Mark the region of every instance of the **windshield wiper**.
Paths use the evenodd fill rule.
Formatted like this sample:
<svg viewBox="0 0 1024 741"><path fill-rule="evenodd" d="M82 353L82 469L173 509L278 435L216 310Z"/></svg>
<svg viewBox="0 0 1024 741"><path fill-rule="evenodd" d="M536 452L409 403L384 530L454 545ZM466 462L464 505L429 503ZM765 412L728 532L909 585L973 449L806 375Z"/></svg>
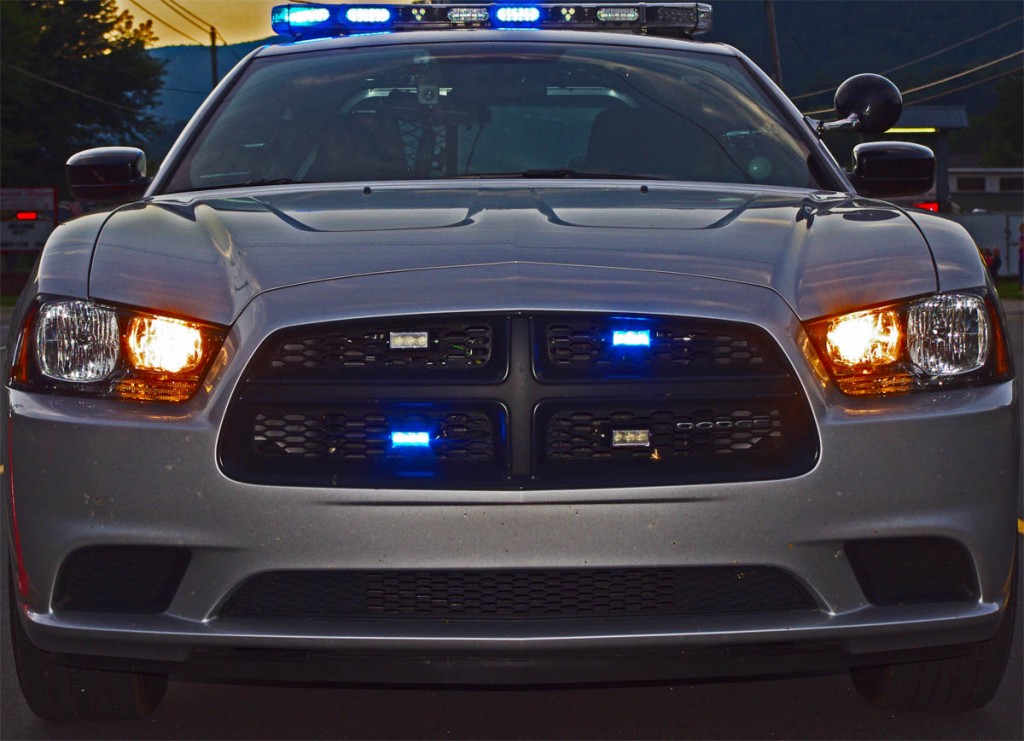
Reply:
<svg viewBox="0 0 1024 741"><path fill-rule="evenodd" d="M559 178L568 179L617 179L640 180L664 180L661 176L583 171L565 168L555 168L553 169L534 169L510 172L478 173L472 173L456 176L460 178L536 178L540 179L547 178L555 179Z"/></svg>

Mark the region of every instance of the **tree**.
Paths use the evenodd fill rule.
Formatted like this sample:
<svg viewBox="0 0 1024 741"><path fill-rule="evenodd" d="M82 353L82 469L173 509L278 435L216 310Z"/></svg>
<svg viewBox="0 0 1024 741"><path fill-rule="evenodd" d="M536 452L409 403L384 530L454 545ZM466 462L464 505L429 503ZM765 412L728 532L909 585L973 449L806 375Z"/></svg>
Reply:
<svg viewBox="0 0 1024 741"><path fill-rule="evenodd" d="M160 129L157 120L146 112L155 103L162 85L163 63L151 57L145 47L155 41L151 20L137 25L129 11L119 11L114 0L6 0L0 3L0 181L6 187L45 186L65 187L64 164L72 153L92 146L113 145L138 146Z"/></svg>
<svg viewBox="0 0 1024 741"><path fill-rule="evenodd" d="M1002 81L997 89L998 98L987 118L988 127L993 134L988 140L984 155L984 163L989 166L998 167L1019 167L1024 165L1024 91L1024 75L1014 75Z"/></svg>

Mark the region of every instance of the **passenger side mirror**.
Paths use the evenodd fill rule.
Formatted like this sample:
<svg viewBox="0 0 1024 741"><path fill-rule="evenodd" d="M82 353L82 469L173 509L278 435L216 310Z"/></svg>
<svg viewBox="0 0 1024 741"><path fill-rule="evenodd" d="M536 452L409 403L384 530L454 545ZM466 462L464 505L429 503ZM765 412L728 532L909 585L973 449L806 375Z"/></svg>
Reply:
<svg viewBox="0 0 1024 741"><path fill-rule="evenodd" d="M917 144L904 142L881 141L858 144L853 151L850 179L858 193L866 196L891 197L915 195L929 190L934 180L935 170L935 156L930 148Z"/></svg>
<svg viewBox="0 0 1024 741"><path fill-rule="evenodd" d="M71 192L77 200L107 203L126 203L142 196L152 181L146 174L146 156L140 149L128 147L102 147L86 150L75 154L66 162L66 172Z"/></svg>

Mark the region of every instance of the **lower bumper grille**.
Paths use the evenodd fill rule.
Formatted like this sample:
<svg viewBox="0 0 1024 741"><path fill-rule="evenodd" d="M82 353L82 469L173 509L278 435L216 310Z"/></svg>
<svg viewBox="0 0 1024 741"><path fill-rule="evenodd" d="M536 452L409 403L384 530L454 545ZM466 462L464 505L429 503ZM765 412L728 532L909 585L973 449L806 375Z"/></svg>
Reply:
<svg viewBox="0 0 1024 741"><path fill-rule="evenodd" d="M965 548L955 541L943 538L919 537L852 541L846 544L845 551L865 595L872 604L883 605L968 601L977 600L978 587L973 563Z"/></svg>
<svg viewBox="0 0 1024 741"><path fill-rule="evenodd" d="M58 575L53 602L54 610L146 613L159 613L167 609L183 577L191 556L187 549L141 546L101 546L81 549L72 553L62 565Z"/></svg>
<svg viewBox="0 0 1024 741"><path fill-rule="evenodd" d="M790 575L777 569L753 566L615 569L346 571L289 571L261 573L245 582L231 597L220 613L225 617L270 618L488 620L623 618L696 614L809 610L817 607L805 588Z"/></svg>

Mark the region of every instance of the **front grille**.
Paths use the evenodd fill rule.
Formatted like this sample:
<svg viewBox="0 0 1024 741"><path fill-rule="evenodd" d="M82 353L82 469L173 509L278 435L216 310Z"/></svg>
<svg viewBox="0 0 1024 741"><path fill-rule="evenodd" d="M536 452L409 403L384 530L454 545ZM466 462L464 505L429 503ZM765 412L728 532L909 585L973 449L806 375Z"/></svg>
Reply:
<svg viewBox="0 0 1024 741"><path fill-rule="evenodd" d="M502 405L491 402L376 403L364 401L332 402L318 401L252 405L247 413L253 415L242 423L247 433L222 441L222 456L229 474L268 483L332 486L430 486L436 482L466 486L501 483L507 470L506 451L502 439L506 414ZM396 447L392 442L392 433L426 432L430 444L421 448Z"/></svg>
<svg viewBox="0 0 1024 741"><path fill-rule="evenodd" d="M260 348L244 374L222 430L219 451L221 465L227 476L244 482L304 486L372 486L398 488L530 489L652 485L773 479L801 475L815 464L818 442L810 410L788 362L767 332L751 325L681 317L622 317L588 314L457 315L368 319L292 328L273 334ZM392 436L401 431L426 436L430 443L398 448ZM615 332L645 337L646 346L618 346ZM391 338L414 336L421 347L405 348ZM622 434L635 443L619 445Z"/></svg>
<svg viewBox="0 0 1024 741"><path fill-rule="evenodd" d="M804 586L782 570L758 566L712 567L609 569L356 571L287 571L263 573L247 580L233 594L220 612L224 617L422 620L496 620L621 618L698 614L806 610L817 608Z"/></svg>
<svg viewBox="0 0 1024 741"><path fill-rule="evenodd" d="M600 378L629 377L641 372L660 377L691 377L710 374L719 376L751 373L778 359L777 353L770 353L773 344L756 328L731 323L668 317L659 321L625 319L600 315L563 316L543 316L536 318L542 330L543 349L538 355L541 378ZM612 336L616 328L647 333L650 345L639 351L634 346L616 346Z"/></svg>
<svg viewBox="0 0 1024 741"><path fill-rule="evenodd" d="M406 455L391 447L391 433L395 431L428 430L433 441L431 453L438 460L490 461L496 457L493 421L485 414L471 411L450 413L396 408L387 413L384 409L348 409L343 413L314 408L295 413L290 406L288 413L258 413L253 425L255 449L258 455L312 458L336 457L350 461L359 461L401 457Z"/></svg>
<svg viewBox="0 0 1024 741"><path fill-rule="evenodd" d="M377 382L389 380L402 381L412 377L457 380L492 380L504 374L504 354L493 352L505 346L504 320L492 317L452 317L442 321L427 317L394 320L360 321L341 324L315 325L276 333L261 349L258 357L251 367L251 380L312 380L335 379L346 381L369 379ZM410 348L392 342L395 333L426 334L427 348Z"/></svg>
<svg viewBox="0 0 1024 741"><path fill-rule="evenodd" d="M57 579L53 601L54 610L146 613L159 613L167 609L180 583L190 559L190 552L184 548L139 546L98 546L78 550L69 555L61 566Z"/></svg>

